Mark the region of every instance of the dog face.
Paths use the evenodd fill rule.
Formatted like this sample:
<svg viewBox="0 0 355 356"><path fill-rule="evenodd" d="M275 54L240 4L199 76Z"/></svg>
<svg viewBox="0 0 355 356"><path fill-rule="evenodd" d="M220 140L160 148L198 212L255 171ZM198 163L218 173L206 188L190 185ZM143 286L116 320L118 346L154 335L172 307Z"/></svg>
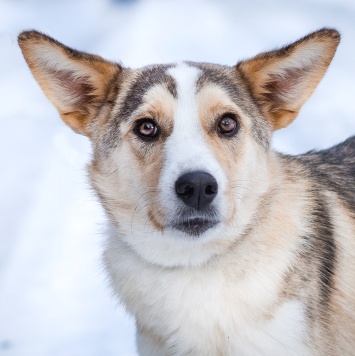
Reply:
<svg viewBox="0 0 355 356"><path fill-rule="evenodd" d="M38 32L26 32L20 35L19 42L25 57L35 77L66 123L76 131L90 137L93 145L93 159L89 169L92 184L120 238L146 261L164 266L197 265L226 250L241 237L257 215L267 189L273 182L273 172L277 170L269 147L272 131L286 126L293 121L302 105L312 92L323 75L335 51L339 38L337 31L325 29L312 34L293 44L280 50L266 53L232 67L188 62L176 64L151 66L132 70L104 60L100 57L77 52Z"/></svg>
<svg viewBox="0 0 355 356"><path fill-rule="evenodd" d="M241 79L231 68L190 63L183 63L174 65L150 67L130 72L124 82L111 116L105 124L106 128L100 131L96 140L95 157L90 169L91 180L113 222L134 249L152 262L165 264L186 258L185 263L191 263L191 253L197 263L196 254L200 255L198 263L209 257L212 251L226 247L235 236L236 231L242 231L243 222L249 220L245 216L252 210L247 207L260 195L261 186L250 190L256 177L264 174L271 131L270 124L260 115ZM114 146L108 137L117 137ZM150 84L145 87L145 80L148 76ZM132 97L136 101L132 107ZM174 256L180 248L179 255ZM160 260L166 256L168 260Z"/></svg>

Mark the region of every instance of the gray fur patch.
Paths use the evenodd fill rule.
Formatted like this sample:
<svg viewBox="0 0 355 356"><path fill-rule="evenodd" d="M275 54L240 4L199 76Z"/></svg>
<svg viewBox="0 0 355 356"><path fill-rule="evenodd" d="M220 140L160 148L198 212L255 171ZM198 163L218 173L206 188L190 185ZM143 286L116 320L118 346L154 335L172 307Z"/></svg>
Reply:
<svg viewBox="0 0 355 356"><path fill-rule="evenodd" d="M205 85L211 83L219 86L225 90L234 103L241 107L249 116L253 118L252 134L257 143L266 150L269 149L271 136L271 128L267 120L263 118L257 106L249 92L247 86L238 72L234 67L225 66L213 64L201 63L187 62L190 66L194 66L201 70L202 72L197 82L197 92Z"/></svg>
<svg viewBox="0 0 355 356"><path fill-rule="evenodd" d="M105 152L111 151L117 144L119 137L119 128L122 121L128 120L131 115L142 105L144 96L149 89L156 85L164 85L175 99L177 96L177 92L175 80L165 72L170 68L174 67L173 63L166 65L160 65L148 66L138 70L138 72L131 84L129 82L129 87L123 98L118 97L120 104L118 109L108 124L109 129L106 133L102 143Z"/></svg>

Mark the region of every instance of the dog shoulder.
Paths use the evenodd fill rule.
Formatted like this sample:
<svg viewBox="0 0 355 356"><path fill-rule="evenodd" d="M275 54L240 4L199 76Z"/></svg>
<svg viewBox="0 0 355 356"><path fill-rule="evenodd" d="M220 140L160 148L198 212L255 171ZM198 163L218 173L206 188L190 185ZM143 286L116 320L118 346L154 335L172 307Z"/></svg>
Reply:
<svg viewBox="0 0 355 356"><path fill-rule="evenodd" d="M355 262L353 257L355 252L355 217L354 213L355 205L355 137L351 137L345 141L329 149L318 151L312 151L295 157L287 156L281 156L282 165L287 173L288 179L302 181L306 188L308 209L305 215L309 228L308 233L303 236L304 243L300 256L300 269L295 275L300 276L305 289L313 290L309 295L307 302L308 317L312 320L312 324L321 326L315 330L324 330L321 325L328 325L323 338L313 337L328 344L328 350L346 350L352 342L355 331L355 300L354 296L355 280ZM333 339L333 335L342 335L337 340Z"/></svg>
<svg viewBox="0 0 355 356"><path fill-rule="evenodd" d="M329 190L333 192L348 205L349 212L355 210L355 136L353 136L341 143L328 149L317 151L312 151L296 157L308 169L311 179L324 189Z"/></svg>

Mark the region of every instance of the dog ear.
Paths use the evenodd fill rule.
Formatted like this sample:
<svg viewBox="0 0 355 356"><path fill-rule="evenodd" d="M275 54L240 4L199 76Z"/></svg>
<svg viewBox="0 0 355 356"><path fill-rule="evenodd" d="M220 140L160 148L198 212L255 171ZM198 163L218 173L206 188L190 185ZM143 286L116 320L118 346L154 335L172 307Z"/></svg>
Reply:
<svg viewBox="0 0 355 356"><path fill-rule="evenodd" d="M262 53L251 59L238 63L236 67L249 84L252 94L259 104L262 112L271 123L274 130L286 127L295 119L301 107L310 96L325 73L335 53L337 47L340 41L340 35L335 29L323 29L314 32L292 44L278 50Z"/></svg>
<svg viewBox="0 0 355 356"><path fill-rule="evenodd" d="M75 131L87 136L91 135L90 125L103 103L110 100L108 97L109 89L109 83L117 81L122 69L119 65L105 60L101 57L77 51L65 46L52 38L36 31L25 31L20 34L18 38L18 42L27 63L37 81L48 98L54 105L57 109L63 121Z"/></svg>

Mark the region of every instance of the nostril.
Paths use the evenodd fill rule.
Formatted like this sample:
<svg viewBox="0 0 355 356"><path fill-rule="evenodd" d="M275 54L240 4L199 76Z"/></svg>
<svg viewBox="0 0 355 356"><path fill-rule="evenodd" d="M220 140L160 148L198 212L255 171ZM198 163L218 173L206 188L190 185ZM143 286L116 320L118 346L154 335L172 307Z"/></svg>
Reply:
<svg viewBox="0 0 355 356"><path fill-rule="evenodd" d="M176 188L177 193L181 196L184 197L189 197L193 195L194 193L194 189L192 185L186 184L178 184Z"/></svg>
<svg viewBox="0 0 355 356"><path fill-rule="evenodd" d="M205 194L208 195L215 195L217 192L217 186L209 185L207 185L205 189Z"/></svg>

